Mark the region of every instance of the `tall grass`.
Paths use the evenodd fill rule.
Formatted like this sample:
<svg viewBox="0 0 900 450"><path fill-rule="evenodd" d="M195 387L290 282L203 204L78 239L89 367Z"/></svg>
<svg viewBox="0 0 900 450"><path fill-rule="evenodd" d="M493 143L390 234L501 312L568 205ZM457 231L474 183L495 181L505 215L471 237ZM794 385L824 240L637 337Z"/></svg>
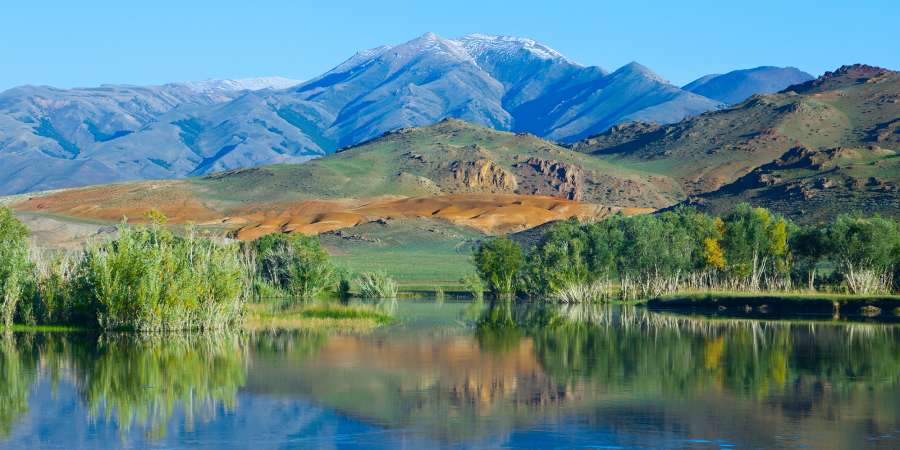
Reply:
<svg viewBox="0 0 900 450"><path fill-rule="evenodd" d="M160 225L154 224L147 227L129 228L122 225L118 240L86 248L75 275L75 289L85 296L95 311L98 324L103 329L125 329L148 331L227 328L241 321L249 284L246 276L247 272L236 245L217 243L210 239L198 237L189 229L186 237L177 237Z"/></svg>
<svg viewBox="0 0 900 450"><path fill-rule="evenodd" d="M70 287L78 265L78 255L70 252L55 252L35 250L31 252L35 263L35 273L36 285L33 294L31 311L33 315L34 322L44 324L59 324L85 321L86 306Z"/></svg>
<svg viewBox="0 0 900 450"><path fill-rule="evenodd" d="M565 286L550 296L555 300L561 303L597 303L606 301L612 298L612 286L608 280L597 280L581 283L574 283Z"/></svg>
<svg viewBox="0 0 900 450"><path fill-rule="evenodd" d="M385 274L381 272L365 272L360 274L358 280L359 292L359 296L363 298L376 299L392 299L397 297L398 290L396 282Z"/></svg>

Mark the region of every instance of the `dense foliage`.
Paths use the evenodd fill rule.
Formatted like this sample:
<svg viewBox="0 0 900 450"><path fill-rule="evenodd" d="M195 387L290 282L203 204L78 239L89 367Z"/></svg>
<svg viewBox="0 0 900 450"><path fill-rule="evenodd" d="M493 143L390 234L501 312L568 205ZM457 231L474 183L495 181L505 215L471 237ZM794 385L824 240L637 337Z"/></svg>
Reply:
<svg viewBox="0 0 900 450"><path fill-rule="evenodd" d="M654 215L624 216L618 215L597 223L582 223L572 220L555 224L527 254L527 263L520 267L506 261L522 261L513 248L516 244L504 238L485 243L474 256L480 277L497 293L496 282L501 279L504 290L566 302L595 301L611 297L628 299L662 295L685 289L703 290L722 289L747 291L791 289L796 286L862 294L886 293L896 288L893 273L900 264L900 225L891 219L842 216L830 224L800 229L788 220L764 209L742 204L721 217L714 217L685 208ZM816 272L831 270L830 276L816 284Z"/></svg>
<svg viewBox="0 0 900 450"><path fill-rule="evenodd" d="M322 248L318 238L297 234L276 233L261 237L248 245L255 256L257 278L275 289L268 292L284 293L295 299L306 299L313 298L328 290L334 290L339 280L338 273L327 252Z"/></svg>
<svg viewBox="0 0 900 450"><path fill-rule="evenodd" d="M191 226L174 233L161 213L153 211L147 215L149 226L120 226L117 238L104 242L92 242L80 251L30 251L27 229L9 210L0 208L0 303L4 328L15 322L30 325L72 325L114 330L154 331L223 329L237 326L243 321L246 303L255 295L260 298L275 297L291 301L312 299L328 292L350 296L351 274L335 266L317 238L298 234L271 234L250 242L229 242L199 236ZM382 273L363 273L357 279L360 296L375 298L396 298L397 284Z"/></svg>
<svg viewBox="0 0 900 450"><path fill-rule="evenodd" d="M134 227L120 226L117 239L102 243L95 243L76 253L36 253L31 263L24 226L5 210L0 210L0 280L4 293L4 320L8 324L14 320L29 324L67 324L99 327L105 329L147 331L230 328L242 321L245 302L248 298L249 272L238 246L198 236L189 227L181 237L176 235L163 225L165 220L160 214L149 216L151 225Z"/></svg>
<svg viewBox="0 0 900 450"><path fill-rule="evenodd" d="M0 318L2 324L9 325L13 322L14 315L19 304L26 291L26 286L31 278L31 265L29 259L28 244L27 240L28 232L25 226L14 217L9 209L0 208Z"/></svg>
<svg viewBox="0 0 900 450"><path fill-rule="evenodd" d="M524 263L522 251L518 244L506 238L498 238L481 243L474 256L474 262L478 273L492 293L496 295L508 295L515 292L515 277Z"/></svg>
<svg viewBox="0 0 900 450"><path fill-rule="evenodd" d="M75 282L79 301L85 302L89 310L95 311L98 324L105 329L166 330L226 328L242 320L244 303L247 298L247 273L243 265L238 247L234 244L219 244L210 239L197 237L190 230L184 238L176 236L159 224L154 223L147 227L121 227L118 239L107 243L88 247L75 271Z"/></svg>

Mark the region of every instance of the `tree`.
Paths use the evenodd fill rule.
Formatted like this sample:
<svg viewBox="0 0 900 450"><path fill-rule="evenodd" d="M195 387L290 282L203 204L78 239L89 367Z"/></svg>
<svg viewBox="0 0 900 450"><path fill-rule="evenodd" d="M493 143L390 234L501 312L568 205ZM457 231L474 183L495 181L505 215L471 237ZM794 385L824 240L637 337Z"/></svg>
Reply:
<svg viewBox="0 0 900 450"><path fill-rule="evenodd" d="M817 266L831 251L828 240L826 230L822 228L813 226L809 226L798 230L791 239L790 246L794 260L794 266L806 279L809 290L815 289L815 280L817 272Z"/></svg>
<svg viewBox="0 0 900 450"><path fill-rule="evenodd" d="M724 226L722 244L728 264L728 270L733 277L745 279L749 289L759 289L763 280L768 276L782 276L788 273L790 256L788 243L793 225L782 217L773 215L763 208L754 208L744 203L739 205L730 213L723 218Z"/></svg>
<svg viewBox="0 0 900 450"><path fill-rule="evenodd" d="M28 230L12 213L8 208L0 208L0 309L0 318L7 327L12 324L18 303L22 299L25 285L31 278L32 272L28 249Z"/></svg>
<svg viewBox="0 0 900 450"><path fill-rule="evenodd" d="M261 237L252 243L257 255L258 275L270 284L287 292L292 296L298 298L312 298L333 287L337 281L337 271L332 263L328 254L322 247L317 237L294 234L276 233Z"/></svg>
<svg viewBox="0 0 900 450"><path fill-rule="evenodd" d="M900 251L900 225L895 221L881 217L863 218L842 215L828 228L827 239L832 248L833 257L850 290L855 293L866 294L890 289L893 266Z"/></svg>
<svg viewBox="0 0 900 450"><path fill-rule="evenodd" d="M474 264L479 275L485 282L494 294L500 296L509 296L515 292L515 277L525 262L520 245L505 237L490 240L481 244L474 255Z"/></svg>
<svg viewBox="0 0 900 450"><path fill-rule="evenodd" d="M522 288L527 295L550 295L572 284L583 283L593 276L588 264L589 240L583 226L575 220L570 220L554 224L543 237L537 245L532 248L529 254L529 260L523 271L524 282Z"/></svg>

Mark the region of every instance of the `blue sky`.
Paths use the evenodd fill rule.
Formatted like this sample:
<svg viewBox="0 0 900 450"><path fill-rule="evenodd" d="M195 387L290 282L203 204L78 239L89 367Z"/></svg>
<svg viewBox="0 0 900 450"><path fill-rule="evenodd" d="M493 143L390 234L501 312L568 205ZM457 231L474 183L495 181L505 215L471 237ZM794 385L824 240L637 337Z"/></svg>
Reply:
<svg viewBox="0 0 900 450"><path fill-rule="evenodd" d="M227 1L158 0L141 2L84 0L80 1L9 1L0 10L0 90L22 84L46 84L60 87L91 86L106 83L152 84L173 81L277 75L306 79L328 70L360 49L404 42L430 30L446 38L477 32L525 36L539 40L581 63L612 69L636 60L678 85L703 75L762 65L795 66L816 75L844 64L860 62L900 69L900 40L897 23L900 18L900 1L665 1L474 1L462 0L440 1Z"/></svg>

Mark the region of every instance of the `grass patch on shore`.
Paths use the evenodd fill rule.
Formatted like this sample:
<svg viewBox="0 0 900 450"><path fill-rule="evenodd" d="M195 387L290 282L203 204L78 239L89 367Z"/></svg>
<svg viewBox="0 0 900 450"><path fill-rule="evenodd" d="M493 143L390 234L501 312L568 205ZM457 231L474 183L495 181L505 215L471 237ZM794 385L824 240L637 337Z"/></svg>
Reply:
<svg viewBox="0 0 900 450"><path fill-rule="evenodd" d="M250 330L270 330L275 329L296 330L361 332L367 332L384 325L392 324L394 319L391 315L373 304L355 304L347 305L335 303L316 303L304 305L299 305L283 308L276 304L252 304L247 306L247 316L243 327Z"/></svg>

